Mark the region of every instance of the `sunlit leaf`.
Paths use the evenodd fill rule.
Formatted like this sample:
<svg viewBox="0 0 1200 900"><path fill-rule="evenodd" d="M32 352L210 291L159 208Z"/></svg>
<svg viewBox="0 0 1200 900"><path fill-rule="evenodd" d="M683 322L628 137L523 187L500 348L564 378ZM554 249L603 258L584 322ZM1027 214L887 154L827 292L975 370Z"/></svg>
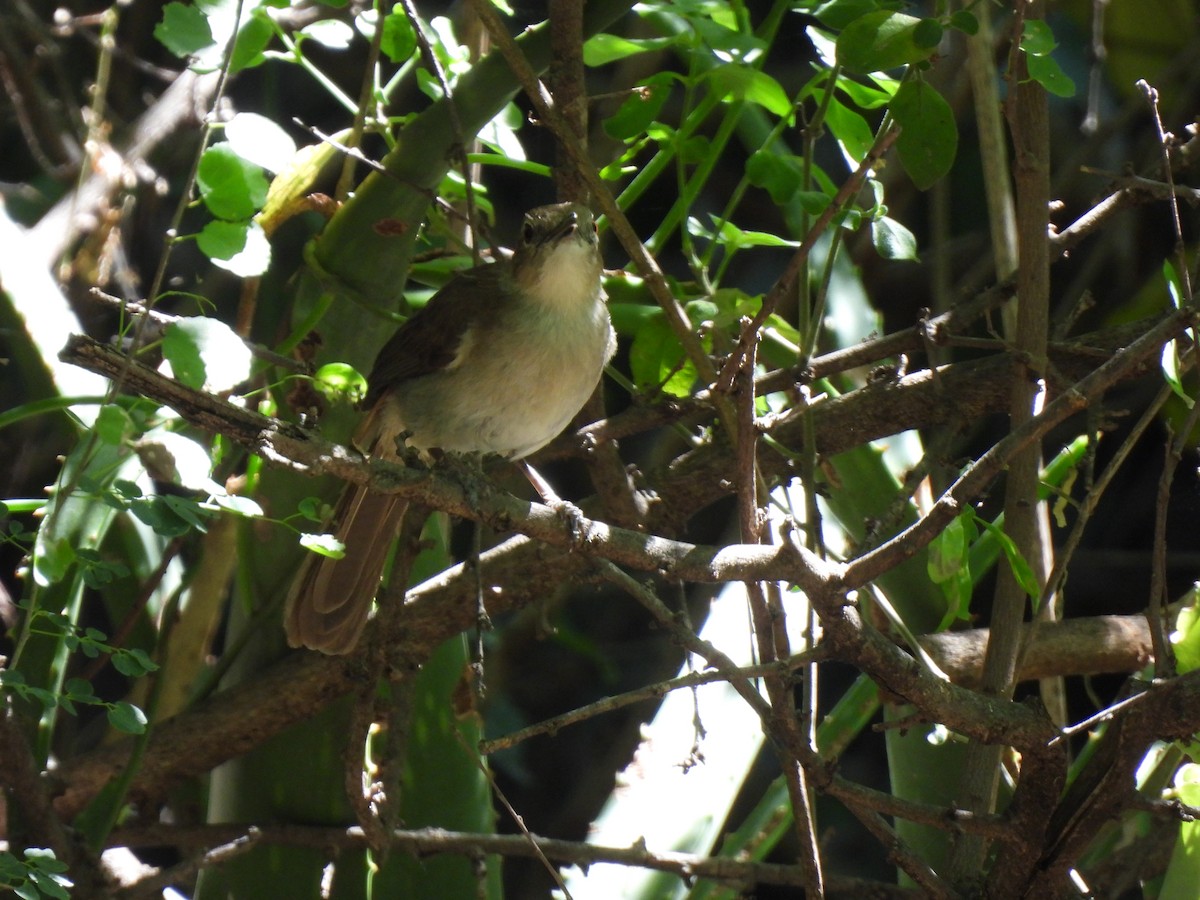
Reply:
<svg viewBox="0 0 1200 900"><path fill-rule="evenodd" d="M108 711L107 717L109 722L115 729L128 734L140 734L144 732L148 721L142 710L130 703L122 701L115 704Z"/></svg>
<svg viewBox="0 0 1200 900"><path fill-rule="evenodd" d="M932 55L934 48L918 44L915 37L922 19L900 13L883 10L879 10L855 19L844 28L837 40L837 59L848 71L864 74L892 69L926 60Z"/></svg>
<svg viewBox="0 0 1200 900"><path fill-rule="evenodd" d="M886 216L882 216L871 221L873 245L881 258L893 260L918 260L916 238L910 230L899 222Z"/></svg>
<svg viewBox="0 0 1200 900"><path fill-rule="evenodd" d="M299 538L299 543L307 549L319 555L334 559L342 559L345 555L345 545L331 534L302 533Z"/></svg>
<svg viewBox="0 0 1200 900"><path fill-rule="evenodd" d="M265 202L269 185L260 167L243 159L226 142L209 147L202 156L197 171L197 183L206 206L216 217L231 220L244 220L253 215Z"/></svg>
<svg viewBox="0 0 1200 900"><path fill-rule="evenodd" d="M154 36L170 51L178 57L187 57L213 44L213 36L207 19L201 11L193 6L177 2L170 2L163 9L162 18L154 29Z"/></svg>

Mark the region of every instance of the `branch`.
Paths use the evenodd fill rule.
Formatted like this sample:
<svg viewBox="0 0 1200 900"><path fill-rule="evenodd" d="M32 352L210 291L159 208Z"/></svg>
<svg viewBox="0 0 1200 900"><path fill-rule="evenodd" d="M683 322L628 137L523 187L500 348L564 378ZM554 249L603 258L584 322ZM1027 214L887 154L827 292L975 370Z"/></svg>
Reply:
<svg viewBox="0 0 1200 900"><path fill-rule="evenodd" d="M801 867L665 851L653 851L643 846L608 847L538 836L482 834L429 828L416 830L396 830L390 834L390 847L421 857L450 853L475 857L492 854L527 858L541 855L558 863L586 867L606 863L644 868L673 874L687 881L700 878L721 882L732 887L750 888L756 884L803 886ZM329 851L364 849L369 845L361 828L331 828L295 825L241 825L157 826L123 829L112 834L108 845L135 847L172 846L182 848L233 846L246 841ZM909 898L918 896L910 890L854 878L832 879L832 887L841 896L884 898Z"/></svg>

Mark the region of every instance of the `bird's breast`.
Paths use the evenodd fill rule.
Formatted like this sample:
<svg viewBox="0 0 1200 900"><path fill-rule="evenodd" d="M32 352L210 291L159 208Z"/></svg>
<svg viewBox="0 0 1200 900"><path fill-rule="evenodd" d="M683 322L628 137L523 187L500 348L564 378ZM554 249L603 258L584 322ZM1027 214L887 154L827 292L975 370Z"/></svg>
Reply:
<svg viewBox="0 0 1200 900"><path fill-rule="evenodd" d="M528 305L501 311L466 334L452 365L444 370L407 381L395 388L391 399L414 447L425 449L434 447L455 452L486 452L520 458L542 447L561 432L591 395L614 348L612 328L602 295L598 290L587 302L532 308Z"/></svg>

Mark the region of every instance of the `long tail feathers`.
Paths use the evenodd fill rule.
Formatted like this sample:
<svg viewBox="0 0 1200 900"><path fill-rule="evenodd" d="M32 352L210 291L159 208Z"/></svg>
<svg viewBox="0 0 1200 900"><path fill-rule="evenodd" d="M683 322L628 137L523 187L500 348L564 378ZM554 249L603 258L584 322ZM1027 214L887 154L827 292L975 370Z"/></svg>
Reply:
<svg viewBox="0 0 1200 900"><path fill-rule="evenodd" d="M309 554L289 594L284 615L284 623L289 646L304 646L330 655L346 654L355 647L367 621L392 542L397 533L408 503L400 498L370 492L362 487L350 486L341 495L331 524L345 547L345 556L340 560Z"/></svg>

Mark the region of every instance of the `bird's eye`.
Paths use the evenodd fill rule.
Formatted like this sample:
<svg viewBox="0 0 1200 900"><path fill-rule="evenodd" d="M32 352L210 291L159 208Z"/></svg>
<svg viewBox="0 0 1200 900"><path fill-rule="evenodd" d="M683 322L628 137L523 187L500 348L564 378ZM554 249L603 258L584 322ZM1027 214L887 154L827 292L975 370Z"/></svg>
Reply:
<svg viewBox="0 0 1200 900"><path fill-rule="evenodd" d="M523 226L522 233L522 239L525 244L529 244L533 242L534 234L534 229L532 223L526 221Z"/></svg>

